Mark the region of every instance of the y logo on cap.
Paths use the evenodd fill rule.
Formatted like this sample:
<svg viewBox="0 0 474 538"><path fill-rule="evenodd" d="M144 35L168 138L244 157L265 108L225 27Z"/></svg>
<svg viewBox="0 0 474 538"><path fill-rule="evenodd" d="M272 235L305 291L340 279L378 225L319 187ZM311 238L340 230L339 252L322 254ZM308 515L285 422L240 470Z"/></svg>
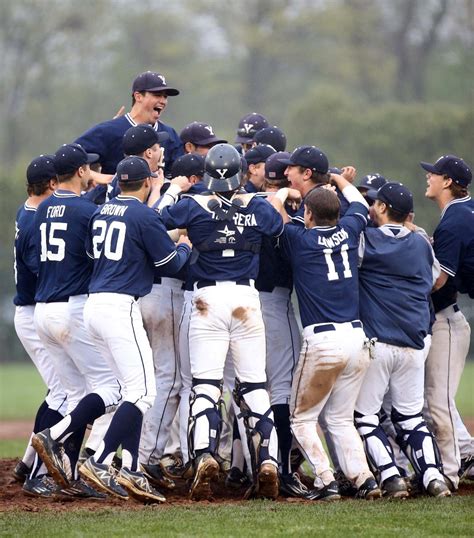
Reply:
<svg viewBox="0 0 474 538"><path fill-rule="evenodd" d="M244 125L245 132L248 134L251 130L253 128L253 124L246 123L242 124Z"/></svg>
<svg viewBox="0 0 474 538"><path fill-rule="evenodd" d="M212 126L208 125L203 127L208 130L211 136L214 136L214 134Z"/></svg>
<svg viewBox="0 0 474 538"><path fill-rule="evenodd" d="M225 175L228 170L229 169L216 169L216 172L220 175L220 179L224 179L225 177Z"/></svg>

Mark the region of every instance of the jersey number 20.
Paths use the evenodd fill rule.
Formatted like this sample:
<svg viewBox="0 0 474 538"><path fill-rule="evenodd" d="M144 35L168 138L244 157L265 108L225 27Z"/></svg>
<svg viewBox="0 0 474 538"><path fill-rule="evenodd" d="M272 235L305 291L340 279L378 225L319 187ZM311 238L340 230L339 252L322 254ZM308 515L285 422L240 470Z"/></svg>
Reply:
<svg viewBox="0 0 474 538"><path fill-rule="evenodd" d="M109 224L105 221L101 220L96 220L93 224L93 230L94 232L98 231L99 233L93 236L93 250L94 258L99 259L102 253L108 260L117 261L121 259L123 254L123 250L126 232L126 225L124 222L114 221Z"/></svg>

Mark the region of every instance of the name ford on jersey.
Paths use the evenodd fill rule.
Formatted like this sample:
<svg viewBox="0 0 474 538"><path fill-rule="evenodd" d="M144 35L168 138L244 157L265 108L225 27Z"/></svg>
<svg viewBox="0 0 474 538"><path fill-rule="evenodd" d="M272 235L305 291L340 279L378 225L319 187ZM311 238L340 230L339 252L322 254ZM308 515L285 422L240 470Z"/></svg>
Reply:
<svg viewBox="0 0 474 538"><path fill-rule="evenodd" d="M100 213L102 215L121 216L125 215L124 214L128 208L128 206L117 205L113 204L107 204L102 207Z"/></svg>
<svg viewBox="0 0 474 538"><path fill-rule="evenodd" d="M49 206L47 210L47 218L51 218L62 217L64 214L66 207L65 205L60 205L58 206Z"/></svg>
<svg viewBox="0 0 474 538"><path fill-rule="evenodd" d="M338 245L344 241L349 237L347 232L343 228L335 232L330 237L318 236L318 245L321 245L327 248L333 248Z"/></svg>

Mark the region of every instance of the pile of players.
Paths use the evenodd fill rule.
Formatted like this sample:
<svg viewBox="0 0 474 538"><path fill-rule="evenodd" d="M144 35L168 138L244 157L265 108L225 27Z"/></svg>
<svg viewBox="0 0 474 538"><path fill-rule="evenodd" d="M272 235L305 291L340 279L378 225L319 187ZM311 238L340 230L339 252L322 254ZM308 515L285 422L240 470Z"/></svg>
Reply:
<svg viewBox="0 0 474 538"><path fill-rule="evenodd" d="M190 499L209 499L220 473L226 474L226 487L240 489L247 498L277 498L279 494L311 500L339 500L343 495L366 499L396 497L425 492L434 497L447 497L458 488L460 477L472 475L473 443L457 412L454 399L469 346L470 328L456 302L458 292L474 297L474 208L468 190L473 175L464 160L449 154L432 163L421 162L427 181L426 195L443 211L432 241L413 222L413 196L404 185L371 173L354 186L356 171L352 166L332 167L320 148L308 144L286 153L286 134L255 112L240 119L235 146L216 136L210 124L193 122L178 134L160 120L169 96L178 95L161 74L146 71L133 81L131 112L91 128L73 143L61 146L54 155L35 157L27 169L28 200L18 211L15 236L16 332L49 389L37 414L30 442L14 473L27 495L100 499L107 495L149 503L166 501L163 491L175 488L175 478L188 479ZM295 289L303 332L298 326L290 297ZM314 476L310 480L300 469L305 458ZM317 432L318 424L324 432L330 459Z"/></svg>

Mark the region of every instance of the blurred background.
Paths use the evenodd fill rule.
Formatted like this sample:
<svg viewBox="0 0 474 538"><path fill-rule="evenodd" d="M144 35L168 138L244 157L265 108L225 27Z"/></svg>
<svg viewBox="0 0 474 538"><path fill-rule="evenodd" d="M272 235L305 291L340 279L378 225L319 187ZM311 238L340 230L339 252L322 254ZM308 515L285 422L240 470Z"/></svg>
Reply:
<svg viewBox="0 0 474 538"><path fill-rule="evenodd" d="M131 83L137 74L148 69L165 74L168 84L181 89L181 96L170 98L162 120L179 131L191 120L211 123L217 135L233 142L240 116L257 110L287 133L290 150L301 144L319 145L328 155L331 166L355 165L359 176L375 172L408 185L414 191L416 222L432 234L440 215L437 206L424 198L425 176L417 162L436 160L441 154L455 153L474 165L474 4L473 0L173 0L80 0L0 0L0 192L0 361L26 360L13 328L13 245L15 212L26 197L25 170L30 160L41 153L53 153L60 144L70 142L93 124L111 118L123 104L128 111L131 104ZM472 325L474 318L473 300L460 302Z"/></svg>

